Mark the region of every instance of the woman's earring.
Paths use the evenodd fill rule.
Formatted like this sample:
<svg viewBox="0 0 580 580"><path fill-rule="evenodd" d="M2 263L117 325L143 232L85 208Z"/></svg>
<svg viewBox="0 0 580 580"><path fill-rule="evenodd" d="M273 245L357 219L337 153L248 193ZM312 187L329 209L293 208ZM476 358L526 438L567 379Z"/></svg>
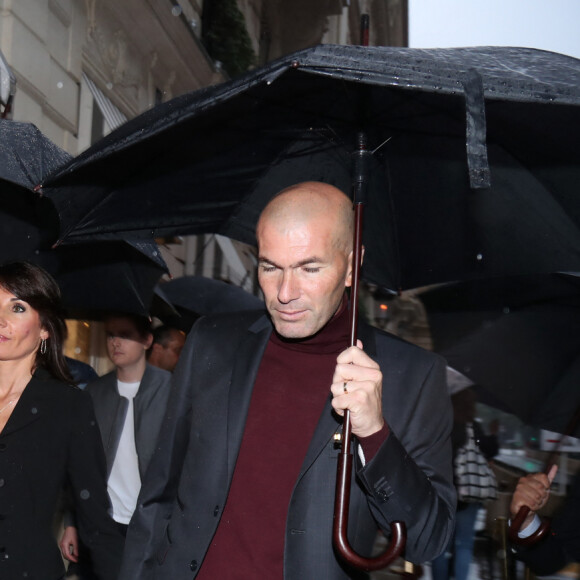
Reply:
<svg viewBox="0 0 580 580"><path fill-rule="evenodd" d="M41 339L40 350L41 355L45 355L47 350L46 339L42 338L44 339Z"/></svg>

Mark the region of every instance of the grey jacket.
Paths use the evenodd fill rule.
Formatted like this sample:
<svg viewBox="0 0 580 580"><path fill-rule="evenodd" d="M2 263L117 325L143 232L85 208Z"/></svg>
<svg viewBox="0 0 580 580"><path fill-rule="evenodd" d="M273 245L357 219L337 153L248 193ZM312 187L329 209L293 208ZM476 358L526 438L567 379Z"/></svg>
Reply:
<svg viewBox="0 0 580 580"><path fill-rule="evenodd" d="M271 321L262 313L250 312L237 315L214 316L200 319L190 333L174 375L173 389L159 440L159 447L144 483L127 538L121 575L124 580L190 580L196 576L223 512L238 455L255 378L272 329ZM367 353L380 363L383 374L383 413L392 431L373 459L363 467L357 458L353 463L349 529L349 541L359 553L369 556L379 526L389 532L389 522L402 519L408 528L406 558L416 562L431 560L443 550L452 532L456 497L452 481L450 434L453 416L445 382L445 363L440 357L366 326L358 332ZM346 568L336 557L331 540L338 449L332 439L342 425L332 412L329 400L320 418L294 489L287 516L284 564L285 580L359 578L360 574Z"/></svg>
<svg viewBox="0 0 580 580"><path fill-rule="evenodd" d="M148 364L139 386L138 392L134 399L134 414L135 440L141 480L143 480L156 446L157 438L169 399L171 374L167 371ZM117 450L129 403L127 399L121 396L118 391L116 371L112 371L89 384L86 389L91 395L105 451L108 477L111 471Z"/></svg>

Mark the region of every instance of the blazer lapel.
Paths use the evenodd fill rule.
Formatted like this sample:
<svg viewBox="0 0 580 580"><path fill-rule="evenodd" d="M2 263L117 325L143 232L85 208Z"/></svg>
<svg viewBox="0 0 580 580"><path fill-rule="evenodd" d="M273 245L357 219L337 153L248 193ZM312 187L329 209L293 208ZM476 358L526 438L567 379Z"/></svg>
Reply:
<svg viewBox="0 0 580 580"><path fill-rule="evenodd" d="M0 435L7 435L25 427L31 423L41 418L46 411L47 407L51 406L51 394L50 389L40 383L42 382L33 376L24 390L9 419Z"/></svg>
<svg viewBox="0 0 580 580"><path fill-rule="evenodd" d="M300 472L299 479L304 475L333 438L335 434L342 432L342 420L334 413L330 402L331 395L328 400L318 423L311 441Z"/></svg>
<svg viewBox="0 0 580 580"><path fill-rule="evenodd" d="M263 316L250 327L245 340L241 341L240 348L235 358L229 390L228 399L228 417L227 421L228 429L227 437L228 441L227 457L228 467L228 474L232 475L240 447L253 389L260 364L272 330L272 325L267 317Z"/></svg>

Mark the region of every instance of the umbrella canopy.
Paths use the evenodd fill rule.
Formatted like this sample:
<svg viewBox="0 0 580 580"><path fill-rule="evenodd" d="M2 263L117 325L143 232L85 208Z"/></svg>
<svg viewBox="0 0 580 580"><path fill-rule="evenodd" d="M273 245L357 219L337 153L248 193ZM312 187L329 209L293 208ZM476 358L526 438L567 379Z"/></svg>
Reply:
<svg viewBox="0 0 580 580"><path fill-rule="evenodd" d="M290 55L231 82L178 97L130 121L45 180L44 191L58 209L63 240L103 239L121 232L144 236L219 233L252 244L254 227L260 211L274 193L303 179L329 182L348 192L352 183L351 158L361 132L365 134L373 158L368 159L368 199L363 238L366 248L363 277L388 289L410 288L432 283L503 275L580 269L580 207L577 184L580 180L580 136L569 128L580 125L580 60L534 49L488 48L422 50L418 49L353 47L324 45Z"/></svg>
<svg viewBox="0 0 580 580"><path fill-rule="evenodd" d="M514 276L447 284L421 291L418 296L426 309L434 351L443 352L469 334L479 331L493 323L497 319L513 312L545 305L568 307L580 306L580 277L572 274L555 273L524 276Z"/></svg>
<svg viewBox="0 0 580 580"><path fill-rule="evenodd" d="M32 124L0 119L0 261L15 259L27 259L35 251L42 248L49 248L51 243L55 241L58 231L58 218L52 203L36 194L33 189L50 173L72 159L70 155L58 147Z"/></svg>
<svg viewBox="0 0 580 580"><path fill-rule="evenodd" d="M31 124L0 119L0 261L27 260L42 266L53 275L61 288L65 308L70 317L99 318L105 310L117 310L144 315L148 314L155 285L167 268L154 241L117 239L104 242L64 244L52 249L58 230L58 219L52 203L35 192L35 188L48 174L72 159L71 155L62 150Z"/></svg>
<svg viewBox="0 0 580 580"><path fill-rule="evenodd" d="M72 156L60 148L49 139L33 124L0 119L0 158L2 162L0 166L0 179L22 186L32 191L36 185L40 184L47 175L71 160Z"/></svg>
<svg viewBox="0 0 580 580"><path fill-rule="evenodd" d="M461 284L433 290L419 296L426 306L436 349L446 358L450 366L469 378L477 387L481 401L515 414L528 424L562 433L580 402L580 279L577 275L551 275L481 282L476 289L475 284ZM580 425L575 432L580 435Z"/></svg>
<svg viewBox="0 0 580 580"><path fill-rule="evenodd" d="M265 309L263 300L249 293L242 288L222 281L194 275L190 275L167 281L161 282L156 289L176 310L180 318L169 315L159 317L168 324L177 327L187 332L198 317L207 314L233 312L245 310Z"/></svg>
<svg viewBox="0 0 580 580"><path fill-rule="evenodd" d="M34 253L29 259L47 269L55 278L62 292L63 303L68 317L98 320L109 311L132 313L143 316L150 316L155 287L162 275L168 271L156 243L142 240L112 240L63 245L51 250Z"/></svg>

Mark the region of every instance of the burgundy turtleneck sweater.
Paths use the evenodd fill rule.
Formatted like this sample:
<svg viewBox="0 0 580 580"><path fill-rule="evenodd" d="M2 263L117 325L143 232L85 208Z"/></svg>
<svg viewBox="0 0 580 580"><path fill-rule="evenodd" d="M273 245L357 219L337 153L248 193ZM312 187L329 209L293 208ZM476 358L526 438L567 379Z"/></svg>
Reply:
<svg viewBox="0 0 580 580"><path fill-rule="evenodd" d="M286 340L273 332L266 348L255 383L243 438L227 502L216 533L211 543L197 578L202 580L255 579L282 579L286 519L290 498L310 442L324 406L330 395L330 387L338 354L348 346L348 311L344 299L337 314L317 335L301 341ZM365 454L375 451L387 435L380 431L370 448L363 446Z"/></svg>

